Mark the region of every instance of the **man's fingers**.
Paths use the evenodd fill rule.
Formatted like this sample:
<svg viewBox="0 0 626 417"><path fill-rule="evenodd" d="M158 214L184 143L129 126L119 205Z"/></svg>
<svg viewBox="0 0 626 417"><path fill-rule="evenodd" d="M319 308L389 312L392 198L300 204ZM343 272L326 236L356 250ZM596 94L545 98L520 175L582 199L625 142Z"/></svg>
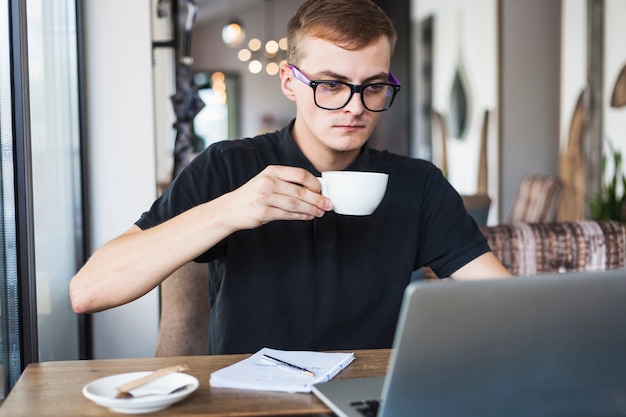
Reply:
<svg viewBox="0 0 626 417"><path fill-rule="evenodd" d="M281 166L271 166L266 169L271 178L275 178L275 192L288 197L294 197L301 201L315 206L324 211L332 210L332 204L328 198L321 196L321 184L317 178L306 170L301 168ZM302 207L294 202L287 202L288 206L291 205L296 211Z"/></svg>
<svg viewBox="0 0 626 417"><path fill-rule="evenodd" d="M266 170L270 171L272 175L273 175L285 182L301 185L310 190L317 193L321 192L321 185L318 179L308 171L302 168L283 166L269 166Z"/></svg>
<svg viewBox="0 0 626 417"><path fill-rule="evenodd" d="M327 211L333 208L329 199L321 195L319 191L315 191L303 185L291 183L281 182L278 193L284 196L289 200L287 204L292 206L295 211L302 209L302 206L311 205L323 211Z"/></svg>

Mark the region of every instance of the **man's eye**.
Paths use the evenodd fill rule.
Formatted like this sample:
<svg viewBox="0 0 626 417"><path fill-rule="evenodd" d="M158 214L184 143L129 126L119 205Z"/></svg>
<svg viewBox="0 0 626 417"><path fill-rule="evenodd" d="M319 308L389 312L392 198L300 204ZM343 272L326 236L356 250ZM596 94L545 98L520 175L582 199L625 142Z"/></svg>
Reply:
<svg viewBox="0 0 626 417"><path fill-rule="evenodd" d="M366 87L369 89L373 92L378 92L384 90L387 86L384 84L372 84Z"/></svg>
<svg viewBox="0 0 626 417"><path fill-rule="evenodd" d="M335 81L326 81L322 83L322 86L327 89L337 89L343 87L343 84L340 83Z"/></svg>

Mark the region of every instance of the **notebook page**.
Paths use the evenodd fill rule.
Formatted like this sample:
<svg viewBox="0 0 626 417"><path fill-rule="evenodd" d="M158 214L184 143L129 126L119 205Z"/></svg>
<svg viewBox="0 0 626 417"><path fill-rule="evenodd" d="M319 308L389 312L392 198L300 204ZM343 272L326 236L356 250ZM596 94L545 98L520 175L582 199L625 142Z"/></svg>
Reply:
<svg viewBox="0 0 626 417"><path fill-rule="evenodd" d="M256 390L294 392L310 392L313 385L317 383L325 382L331 379L354 360L354 353L317 352L313 351L288 351L263 348L248 358L212 373L210 379L210 386ZM282 366L274 361L266 359L262 355L268 355L293 365L313 372L315 376L309 376L304 373Z"/></svg>

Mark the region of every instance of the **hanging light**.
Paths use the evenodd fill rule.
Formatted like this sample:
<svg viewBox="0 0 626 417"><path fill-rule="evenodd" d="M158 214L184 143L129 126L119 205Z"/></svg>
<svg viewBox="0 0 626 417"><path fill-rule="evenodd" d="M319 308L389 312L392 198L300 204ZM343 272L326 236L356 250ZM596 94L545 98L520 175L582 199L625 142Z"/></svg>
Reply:
<svg viewBox="0 0 626 417"><path fill-rule="evenodd" d="M261 61L257 60L253 60L249 63L248 67L249 71L253 74L257 74L260 73L263 67Z"/></svg>
<svg viewBox="0 0 626 417"><path fill-rule="evenodd" d="M276 75L279 71L279 64L275 62L269 62L266 66L266 73L271 76L272 76Z"/></svg>
<svg viewBox="0 0 626 417"><path fill-rule="evenodd" d="M253 52L255 52L259 51L262 45L262 42L257 38L253 38L249 41L248 46L249 50Z"/></svg>
<svg viewBox="0 0 626 417"><path fill-rule="evenodd" d="M274 40L270 40L266 42L265 47L265 54L268 58L272 58L275 57L279 50L278 42Z"/></svg>
<svg viewBox="0 0 626 417"><path fill-rule="evenodd" d="M283 51L287 51L288 47L287 39L286 37L282 37L279 41L278 43L279 49Z"/></svg>
<svg viewBox="0 0 626 417"><path fill-rule="evenodd" d="M238 59L243 62L246 62L250 60L252 56L252 54L250 50L245 48L243 49L241 49L238 53Z"/></svg>
<svg viewBox="0 0 626 417"><path fill-rule="evenodd" d="M226 104L227 98L226 88L225 77L224 73L218 71L213 73L211 77L212 87L214 93L218 99L218 100L222 105Z"/></svg>
<svg viewBox="0 0 626 417"><path fill-rule="evenodd" d="M222 29L222 39L225 44L230 47L234 47L242 44L245 39L245 31L241 23L236 20L232 20L231 22L225 25Z"/></svg>
<svg viewBox="0 0 626 417"><path fill-rule="evenodd" d="M243 48L239 50L237 55L239 60L243 62L248 62L248 69L251 73L256 74L261 73L264 67L263 61L265 64L265 73L271 76L278 74L280 65L286 62L287 39L284 37L277 41L271 37L269 32L275 28L274 19L275 10L273 0L265 0L265 42L258 38L253 38L248 41L247 48Z"/></svg>

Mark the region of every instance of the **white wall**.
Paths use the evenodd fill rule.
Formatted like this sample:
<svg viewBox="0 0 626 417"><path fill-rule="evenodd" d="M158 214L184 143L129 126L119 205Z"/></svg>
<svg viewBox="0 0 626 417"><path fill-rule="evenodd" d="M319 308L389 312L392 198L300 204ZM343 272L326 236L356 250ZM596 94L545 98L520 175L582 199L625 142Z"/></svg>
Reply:
<svg viewBox="0 0 626 417"><path fill-rule="evenodd" d="M586 14L587 0L568 0L563 2L561 66L561 86L560 143L560 149L563 153L567 150L570 124L579 95L585 88L587 81L586 71L587 67L587 33Z"/></svg>
<svg viewBox="0 0 626 417"><path fill-rule="evenodd" d="M156 194L151 46L150 3L145 1L107 0L91 0L85 3L85 41L86 85L89 158L89 187L91 194L90 206L93 224L93 247L98 247L129 228L142 212L148 208ZM153 356L156 347L158 302L157 293L153 292L131 304L93 315L95 358L136 357Z"/></svg>
<svg viewBox="0 0 626 417"><path fill-rule="evenodd" d="M611 141L615 146L615 148L621 151L622 155L626 155L626 107L619 108L615 109L610 106L610 102L617 77L622 68L626 65L626 48L623 43L626 38L626 25L623 23L626 16L626 2L622 0L606 0L605 7L605 50L604 73L604 126L605 138Z"/></svg>

